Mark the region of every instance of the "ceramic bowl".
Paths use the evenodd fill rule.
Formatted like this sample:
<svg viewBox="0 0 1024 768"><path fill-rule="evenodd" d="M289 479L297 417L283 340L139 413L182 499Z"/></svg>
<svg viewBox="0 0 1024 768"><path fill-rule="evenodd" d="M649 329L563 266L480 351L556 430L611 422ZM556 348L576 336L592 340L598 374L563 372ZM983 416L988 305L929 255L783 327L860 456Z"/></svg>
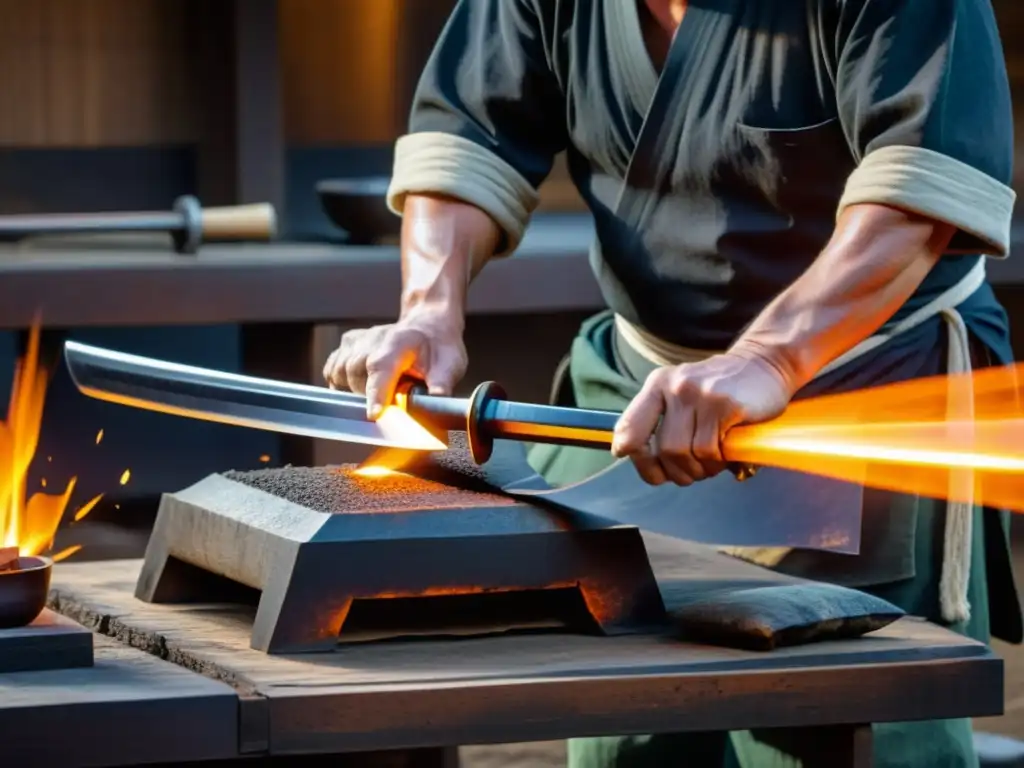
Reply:
<svg viewBox="0 0 1024 768"><path fill-rule="evenodd" d="M386 176L358 177L330 179L319 182L316 187L323 209L334 225L344 230L349 236L349 243L356 245L368 245L385 238L397 237L400 233L401 219L389 210L386 203L386 195L390 179Z"/></svg>
<svg viewBox="0 0 1024 768"><path fill-rule="evenodd" d="M49 590L53 562L50 558L38 556L18 557L16 569L0 571L0 629L25 626L32 623L39 615L45 606Z"/></svg>

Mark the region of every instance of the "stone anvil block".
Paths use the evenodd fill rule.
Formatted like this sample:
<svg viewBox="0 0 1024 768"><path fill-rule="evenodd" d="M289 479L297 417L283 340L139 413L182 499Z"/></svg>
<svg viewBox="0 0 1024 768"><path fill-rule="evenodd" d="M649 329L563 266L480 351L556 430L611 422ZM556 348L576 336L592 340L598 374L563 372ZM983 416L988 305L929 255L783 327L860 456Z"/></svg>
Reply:
<svg viewBox="0 0 1024 768"><path fill-rule="evenodd" d="M594 633L615 634L650 631L664 626L665 609L638 529L561 513L518 501L460 479L454 488L445 480L400 474L365 478L349 468L286 468L211 475L185 490L163 496L135 594L147 602L217 602L216 583L234 582L259 593L250 646L273 654L330 650L344 640L356 608L384 603L426 606L432 597L473 596L482 601L517 595L570 595Z"/></svg>
<svg viewBox="0 0 1024 768"><path fill-rule="evenodd" d="M0 673L52 670L92 667L94 663L93 632L70 619L58 614L49 609L44 609L34 621L23 627L0 629Z"/></svg>

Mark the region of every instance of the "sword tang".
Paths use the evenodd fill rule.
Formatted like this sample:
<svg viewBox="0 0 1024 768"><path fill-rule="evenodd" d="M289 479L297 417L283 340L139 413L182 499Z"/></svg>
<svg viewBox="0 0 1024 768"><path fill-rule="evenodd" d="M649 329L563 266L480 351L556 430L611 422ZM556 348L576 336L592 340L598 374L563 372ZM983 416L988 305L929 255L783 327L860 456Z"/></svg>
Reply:
<svg viewBox="0 0 1024 768"><path fill-rule="evenodd" d="M534 440L547 443L589 448L611 448L614 428L620 414L612 412L571 408L497 400L491 400L485 404L481 414L480 428L495 439Z"/></svg>
<svg viewBox="0 0 1024 768"><path fill-rule="evenodd" d="M476 431L487 438L538 442L590 448L610 448L615 424L619 413L515 402L496 398L484 398L477 409L473 409L474 399L429 395L414 387L405 397L404 406L409 414L420 423L432 429L458 431ZM401 389L397 398L398 405L403 405Z"/></svg>

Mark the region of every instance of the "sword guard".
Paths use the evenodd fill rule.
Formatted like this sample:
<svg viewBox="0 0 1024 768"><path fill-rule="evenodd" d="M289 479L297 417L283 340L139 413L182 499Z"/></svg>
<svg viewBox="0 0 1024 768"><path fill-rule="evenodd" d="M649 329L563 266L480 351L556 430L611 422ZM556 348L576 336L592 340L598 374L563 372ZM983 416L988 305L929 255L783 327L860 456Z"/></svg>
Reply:
<svg viewBox="0 0 1024 768"><path fill-rule="evenodd" d="M463 428L467 435L467 442L472 460L479 465L489 460L493 450L493 437L481 429L482 415L488 403L494 400L503 400L507 398L505 390L496 382L491 381L479 384L466 401L438 398L432 402L436 405L446 400L450 403L466 402ZM424 398L424 409L430 411L430 406L425 403L430 400L427 388L423 382L415 378L407 376L402 378L396 388L395 401L398 406L409 410L409 401L411 397ZM453 416L450 410L446 416ZM429 429L430 424L422 424ZM453 423L450 428L456 428Z"/></svg>
<svg viewBox="0 0 1024 768"><path fill-rule="evenodd" d="M466 425L467 441L472 459L476 464L480 465L487 462L493 453L493 437L480 431L481 415L488 402L492 400L503 400L507 398L505 390L495 382L491 381L482 383L476 387L469 399L469 405L466 416Z"/></svg>

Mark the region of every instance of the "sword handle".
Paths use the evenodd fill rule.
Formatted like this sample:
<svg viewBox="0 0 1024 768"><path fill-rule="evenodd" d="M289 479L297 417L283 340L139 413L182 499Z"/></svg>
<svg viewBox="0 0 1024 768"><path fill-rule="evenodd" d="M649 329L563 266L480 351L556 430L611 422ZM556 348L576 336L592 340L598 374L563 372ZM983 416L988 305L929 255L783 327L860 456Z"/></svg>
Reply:
<svg viewBox="0 0 1024 768"><path fill-rule="evenodd" d="M484 382L477 387L469 398L458 398L429 395L423 382L411 376L404 376L396 388L396 404L404 409L423 426L434 432L452 430L465 431L472 459L478 464L486 463L492 453L494 436L485 429L481 429L481 416L488 402L507 399L506 392L495 382ZM756 474L758 467L738 462L729 462L726 467L741 483Z"/></svg>

